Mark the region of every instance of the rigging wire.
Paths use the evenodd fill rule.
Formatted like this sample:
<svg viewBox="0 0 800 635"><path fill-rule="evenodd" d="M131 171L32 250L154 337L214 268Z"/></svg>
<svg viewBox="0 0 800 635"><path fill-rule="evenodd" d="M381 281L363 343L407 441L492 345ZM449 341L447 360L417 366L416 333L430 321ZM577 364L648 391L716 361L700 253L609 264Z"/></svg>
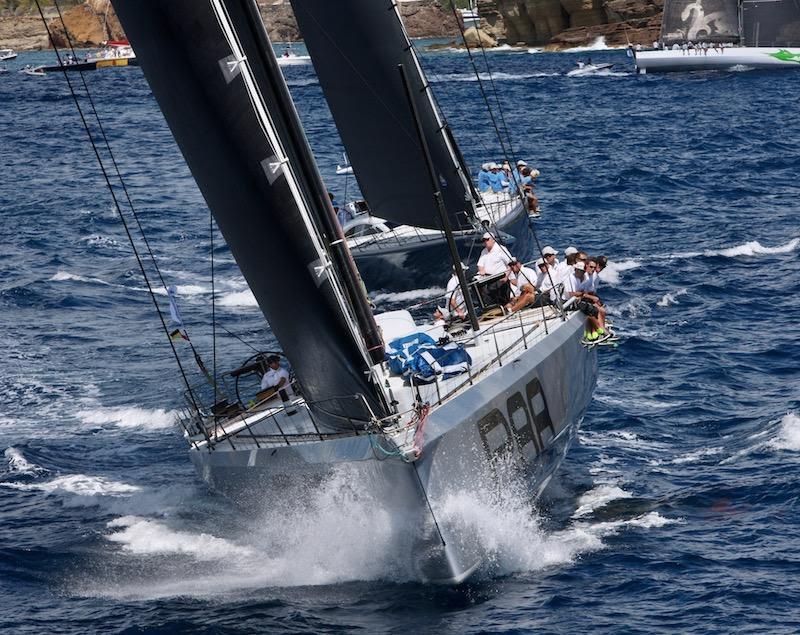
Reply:
<svg viewBox="0 0 800 635"><path fill-rule="evenodd" d="M462 24L458 19L457 11L454 2L451 7L467 52L477 79L484 100L506 161L511 165L508 152L504 143L490 104L482 83L481 78L465 36L465 31ZM511 157L515 156L511 139L502 109L497 89L483 42L479 35L478 39L497 106L499 114L508 142L508 148L511 152ZM533 224L529 222L527 227L533 239L540 257L544 260L543 248ZM527 203L512 170L512 177L523 205ZM549 267L547 274L552 287L555 288L553 278Z"/></svg>
<svg viewBox="0 0 800 635"><path fill-rule="evenodd" d="M61 67L70 92L96 158L117 212L119 216L151 298L184 382L187 388L187 393L194 407L199 410L189 379L177 353L173 340L169 335L169 329L156 297L150 280L117 196L102 157L95 141L82 107L61 57L59 50L41 7L39 0L35 0L38 11L47 32L50 43ZM144 235L141 225L115 159L84 76L82 71L79 72L88 101L115 170L126 197L132 213L160 279L166 290L166 285L157 266L150 246ZM65 33L65 38L74 57L75 53L72 41L57 0L54 4ZM203 434L208 438L204 429Z"/></svg>
<svg viewBox="0 0 800 635"><path fill-rule="evenodd" d="M213 215L209 208L209 233L210 241L211 294L212 330L212 366L213 378L216 379L217 375L217 357L216 334L216 314L215 291L215 270L214 247L214 232ZM218 389L217 382L213 381L214 395L214 403L218 403Z"/></svg>

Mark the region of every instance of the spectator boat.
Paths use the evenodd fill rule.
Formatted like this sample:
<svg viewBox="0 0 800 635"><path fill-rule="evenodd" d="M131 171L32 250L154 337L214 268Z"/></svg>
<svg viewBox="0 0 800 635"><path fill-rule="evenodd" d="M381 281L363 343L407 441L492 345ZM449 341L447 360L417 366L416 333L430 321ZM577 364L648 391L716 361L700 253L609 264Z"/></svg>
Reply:
<svg viewBox="0 0 800 635"><path fill-rule="evenodd" d="M115 10L138 52L144 73L194 177L291 368L298 397L291 399L284 389L258 391L266 359L261 352L229 372L197 385L187 379L186 406L179 418L198 474L212 487L251 509L293 506L306 512L315 492L333 479L391 525L392 539L386 542L424 580L457 584L472 575L489 555L486 539L459 500L485 505L519 485L526 497L538 495L554 475L590 402L597 375L596 352L580 345L584 317L558 309L530 310L503 317L475 313L469 293L464 295L470 322L448 328L420 323L406 310L373 315L274 55L254 0L181 0L174 2L114 0ZM442 131L425 128L423 81L393 0L296 1L292 4L307 42L314 38L308 22L326 25L331 41L358 40L361 27L382 35L372 58L405 90L404 102L392 104L400 126L417 136L421 178L429 189L425 213L437 214L446 234L451 262L458 261L449 220L463 213L466 201L442 193L448 177L437 174L433 142ZM352 69L344 65L339 72L352 77ZM461 289L468 288L460 268Z"/></svg>
<svg viewBox="0 0 800 635"><path fill-rule="evenodd" d="M613 67L613 63L601 63L597 64L590 62L578 62L577 67L567 72L566 75L571 77L576 76L587 76L608 73Z"/></svg>
<svg viewBox="0 0 800 635"><path fill-rule="evenodd" d="M71 71L87 71L105 68L129 66L138 65L135 53L127 40L105 41L102 48L87 55L82 60L69 53L64 55L59 64L39 66L35 68L43 73Z"/></svg>
<svg viewBox="0 0 800 635"><path fill-rule="evenodd" d="M0 62L15 59L18 54L11 49L0 49Z"/></svg>

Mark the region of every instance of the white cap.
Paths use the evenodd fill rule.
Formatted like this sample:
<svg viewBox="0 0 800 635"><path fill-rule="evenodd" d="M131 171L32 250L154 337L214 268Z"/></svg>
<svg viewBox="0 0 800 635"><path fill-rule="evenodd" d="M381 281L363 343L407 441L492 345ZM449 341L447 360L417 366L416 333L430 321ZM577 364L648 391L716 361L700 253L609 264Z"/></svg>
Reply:
<svg viewBox="0 0 800 635"><path fill-rule="evenodd" d="M555 255L559 252L556 250L551 246L546 246L542 251L543 256L552 255L550 254Z"/></svg>
<svg viewBox="0 0 800 635"><path fill-rule="evenodd" d="M495 238L494 237L491 233L487 232L485 232L482 237L483 241L484 240L491 238Z"/></svg>
<svg viewBox="0 0 800 635"><path fill-rule="evenodd" d="M566 257L578 253L578 251L575 247L569 246L571 247L566 248L564 253Z"/></svg>
<svg viewBox="0 0 800 635"><path fill-rule="evenodd" d="M573 269L583 271L585 271L585 266L583 262L582 261L578 261L574 264Z"/></svg>
<svg viewBox="0 0 800 635"><path fill-rule="evenodd" d="M540 258L536 261L535 265L540 266L547 265L547 263L541 258Z"/></svg>
<svg viewBox="0 0 800 635"><path fill-rule="evenodd" d="M481 167L484 170L489 170L491 165L492 164L487 162L482 164Z"/></svg>
<svg viewBox="0 0 800 635"><path fill-rule="evenodd" d="M534 168L530 170L530 175L528 175L532 178L536 178L540 175L540 171L538 169Z"/></svg>
<svg viewBox="0 0 800 635"><path fill-rule="evenodd" d="M497 163L491 162L489 165L489 169L499 169L500 167Z"/></svg>
<svg viewBox="0 0 800 635"><path fill-rule="evenodd" d="M518 167L523 166L523 167L528 165L527 164L524 160L518 160L516 164Z"/></svg>

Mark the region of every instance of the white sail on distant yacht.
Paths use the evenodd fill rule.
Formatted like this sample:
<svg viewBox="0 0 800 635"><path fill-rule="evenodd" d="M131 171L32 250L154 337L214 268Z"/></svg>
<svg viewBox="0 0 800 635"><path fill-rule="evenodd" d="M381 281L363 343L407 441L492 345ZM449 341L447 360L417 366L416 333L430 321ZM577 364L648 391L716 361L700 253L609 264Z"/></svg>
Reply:
<svg viewBox="0 0 800 635"><path fill-rule="evenodd" d="M631 49L636 68L640 73L705 70L726 70L734 68L769 69L800 68L800 3L796 0L665 0L660 39L657 48L641 50L639 46Z"/></svg>
<svg viewBox="0 0 800 635"><path fill-rule="evenodd" d="M534 498L553 477L591 400L597 373L596 350L582 346L583 315L557 307L526 309L511 315L476 314L468 293L463 296L470 320L451 326L423 323L404 310L373 314L284 81L254 0L113 0L117 13L136 50L149 85L202 193L282 351L277 355L259 352L239 366L196 386L187 379L186 405L180 419L197 473L213 488L246 506L268 509L289 501L304 509L316 488L334 477L388 520L396 536L391 546L425 580L458 584L474 573L488 557L486 542L453 500L487 500L516 486ZM343 137L365 135L373 144L388 143L418 163L412 178L397 184L370 170L367 144L351 143L347 150L357 175L365 171L365 193L389 212L405 210L421 228L442 222L451 260L463 289L467 288L452 230L471 209L463 176L447 151L416 63L408 49L396 5L392 0L293 0L293 9L308 43L314 39L312 24L347 27L353 40L372 33L374 73L369 85L403 97L391 103L391 115L364 121L356 111L346 126L336 119ZM341 56L325 55L319 42L308 47L316 63L322 53L321 74L353 76ZM336 117L336 90L325 90ZM406 208L410 188L420 206ZM347 43L333 39L344 53Z"/></svg>

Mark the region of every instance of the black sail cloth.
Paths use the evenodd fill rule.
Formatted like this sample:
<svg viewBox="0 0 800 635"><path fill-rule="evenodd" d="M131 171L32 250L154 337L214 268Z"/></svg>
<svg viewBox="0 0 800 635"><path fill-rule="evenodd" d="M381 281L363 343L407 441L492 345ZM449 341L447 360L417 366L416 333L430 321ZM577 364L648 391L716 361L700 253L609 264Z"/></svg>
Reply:
<svg viewBox="0 0 800 635"><path fill-rule="evenodd" d="M444 199L453 229L471 228L468 214L472 215L468 185L458 169L458 160L448 147L432 105L424 93L425 79L418 72L412 50L391 0L291 0L296 19L360 188L373 214L400 224L439 229L438 213L411 112L398 68L401 63L408 73Z"/></svg>
<svg viewBox="0 0 800 635"><path fill-rule="evenodd" d="M317 174L304 136L297 140L297 117L253 1L213 2L194 0L114 0L113 4L132 43L151 88L194 177L260 307L294 369L310 402L363 393L379 416L385 413L380 397L368 378L369 363L331 283L338 272L321 255L314 225L323 214L332 214ZM258 96L248 92L242 66L223 29L230 26L252 72ZM364 417L364 409L352 398L325 403L324 410L343 416ZM350 425L336 416L323 417L328 428L339 429ZM270 124L265 126L256 114L258 108L265 107ZM310 214L303 214L298 201L306 200ZM281 162L281 151L285 152L287 161Z"/></svg>

